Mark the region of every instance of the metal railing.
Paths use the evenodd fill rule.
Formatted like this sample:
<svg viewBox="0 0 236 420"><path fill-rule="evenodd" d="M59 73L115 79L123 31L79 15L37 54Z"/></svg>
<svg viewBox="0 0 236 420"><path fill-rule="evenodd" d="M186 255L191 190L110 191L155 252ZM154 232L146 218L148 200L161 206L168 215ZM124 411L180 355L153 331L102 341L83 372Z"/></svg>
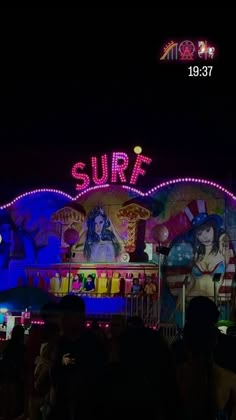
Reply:
<svg viewBox="0 0 236 420"><path fill-rule="evenodd" d="M184 326L185 316L183 316L182 308L174 309L167 321L161 324L160 311L161 300L159 301L157 295L150 296L145 294L139 295L133 295L131 294L123 296L108 294L98 294L93 292L91 293L85 293L77 294L84 298L87 309L87 314L99 317L100 318L104 317L109 318L113 315L122 315L126 318L137 316L143 320L145 324L166 327L166 336L173 336L172 332L177 327L181 328ZM231 301L220 297L218 299L218 307L221 315L220 318L225 320L229 320L231 315ZM191 298L194 297L189 296L186 300L186 308ZM56 296L61 297L66 295L62 293L56 293ZM211 300L215 300L213 296Z"/></svg>
<svg viewBox="0 0 236 420"><path fill-rule="evenodd" d="M161 322L158 318L158 307L160 303L156 297L156 295L154 296L145 295L139 296L134 296L130 295L125 298L126 302L126 307L125 316L126 318L134 316L138 316L143 320L145 324L152 325L157 325Z"/></svg>
<svg viewBox="0 0 236 420"><path fill-rule="evenodd" d="M116 296L109 294L98 294L93 292L91 293L82 293L77 295L81 297L85 300L86 310L87 314L95 316L100 318L104 317L108 318L113 315L122 315L126 318L137 316L141 318L145 324L152 325L157 325L160 323L159 316L159 306L158 295L135 295L129 294L123 297L121 296ZM58 297L62 297L67 295L62 293L54 293Z"/></svg>
<svg viewBox="0 0 236 420"><path fill-rule="evenodd" d="M181 333L181 330L174 324L170 323L166 323L162 324L161 322L160 327L160 328L162 335L170 346Z"/></svg>
<svg viewBox="0 0 236 420"><path fill-rule="evenodd" d="M185 323L185 313L189 303L195 296L192 296L188 295L185 299L178 302L177 303L176 307L171 314L169 318L169 322L177 323L179 326L183 327ZM216 304L219 310L220 314L220 319L223 320L230 320L232 312L232 303L230 298L227 298L227 299L223 296L218 296L216 302ZM215 297L213 296L209 296L207 297L213 301L215 301Z"/></svg>

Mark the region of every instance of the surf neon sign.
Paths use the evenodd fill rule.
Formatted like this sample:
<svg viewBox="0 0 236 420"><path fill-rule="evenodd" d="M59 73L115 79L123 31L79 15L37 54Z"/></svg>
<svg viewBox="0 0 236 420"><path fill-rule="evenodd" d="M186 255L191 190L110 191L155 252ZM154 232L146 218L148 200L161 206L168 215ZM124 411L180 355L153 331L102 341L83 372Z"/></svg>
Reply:
<svg viewBox="0 0 236 420"><path fill-rule="evenodd" d="M137 183L139 176L144 176L146 173L146 169L142 166L147 165L151 165L152 159L141 154L137 154L130 179L128 181L126 172L129 167L130 169L130 162L129 157L126 153L120 152L114 152L113 151L110 162L107 154L102 155L100 158L96 157L91 157L91 163L92 175L91 177L84 171L87 165L83 162L76 162L72 168L72 177L79 181L76 185L76 190L80 191L85 189L89 187L92 181L97 186L106 184L110 182L113 183L117 183L135 185Z"/></svg>

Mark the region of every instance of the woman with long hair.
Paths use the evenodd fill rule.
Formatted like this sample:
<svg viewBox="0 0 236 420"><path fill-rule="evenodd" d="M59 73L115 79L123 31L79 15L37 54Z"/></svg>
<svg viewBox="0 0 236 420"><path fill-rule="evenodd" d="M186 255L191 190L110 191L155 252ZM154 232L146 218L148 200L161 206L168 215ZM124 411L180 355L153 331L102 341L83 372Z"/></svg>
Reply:
<svg viewBox="0 0 236 420"><path fill-rule="evenodd" d="M214 296L214 284L212 281L214 275L219 274L221 279L217 284L217 293L218 295L219 289L223 282L223 277L226 270L226 266L229 261L229 252L226 248L226 244L229 243L228 235L219 228L214 220L207 220L206 222L201 224L194 229L193 238L194 243L193 248L195 253L194 258L194 264L192 270L192 275L193 283L189 289L188 295L193 296L203 294L207 296Z"/></svg>
<svg viewBox="0 0 236 420"><path fill-rule="evenodd" d="M115 262L120 250L120 246L118 241L114 233L110 228L111 224L110 221L104 211L101 207L95 207L90 213L87 220L87 232L86 239L84 247L84 254L85 258L89 261L96 262Z"/></svg>
<svg viewBox="0 0 236 420"><path fill-rule="evenodd" d="M224 229L224 225L222 217L216 214L207 214L206 203L202 200L195 200L188 205L184 211L189 221L191 228L184 233L176 237L171 244L169 254L165 262L165 266L167 274L167 283L171 286L182 282L187 274L188 276L188 285L185 296L191 298L199 295L217 299L219 295L223 300L230 299L230 288L221 288L222 285L228 285L232 274L235 269L234 251L228 234ZM216 274L218 282L214 283L214 277ZM174 289L173 292L178 292Z"/></svg>

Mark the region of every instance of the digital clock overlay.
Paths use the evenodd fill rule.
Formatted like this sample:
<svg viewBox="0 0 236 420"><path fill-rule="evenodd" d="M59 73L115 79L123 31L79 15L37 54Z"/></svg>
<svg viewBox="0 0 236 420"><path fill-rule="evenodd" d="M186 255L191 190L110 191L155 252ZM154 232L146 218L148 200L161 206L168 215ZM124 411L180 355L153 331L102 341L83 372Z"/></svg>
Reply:
<svg viewBox="0 0 236 420"><path fill-rule="evenodd" d="M193 77L211 77L213 73L213 67L212 65L208 65L200 66L195 65L193 66L189 66L188 69L188 76Z"/></svg>

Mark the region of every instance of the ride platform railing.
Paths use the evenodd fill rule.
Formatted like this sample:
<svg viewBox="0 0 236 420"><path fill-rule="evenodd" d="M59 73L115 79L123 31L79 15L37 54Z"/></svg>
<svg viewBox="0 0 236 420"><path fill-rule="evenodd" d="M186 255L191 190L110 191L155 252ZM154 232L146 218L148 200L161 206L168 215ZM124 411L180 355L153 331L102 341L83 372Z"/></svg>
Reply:
<svg viewBox="0 0 236 420"><path fill-rule="evenodd" d="M87 315L90 316L100 318L109 318L114 315L122 315L127 319L135 316L141 318L145 324L152 326L158 326L160 322L159 317L159 307L160 303L158 300L158 295L147 295L143 294L139 295L134 295L130 294L123 296L116 296L109 294L103 295L92 292L93 293L76 293L76 295L82 297L85 302ZM62 293L55 293L58 298L67 295Z"/></svg>

